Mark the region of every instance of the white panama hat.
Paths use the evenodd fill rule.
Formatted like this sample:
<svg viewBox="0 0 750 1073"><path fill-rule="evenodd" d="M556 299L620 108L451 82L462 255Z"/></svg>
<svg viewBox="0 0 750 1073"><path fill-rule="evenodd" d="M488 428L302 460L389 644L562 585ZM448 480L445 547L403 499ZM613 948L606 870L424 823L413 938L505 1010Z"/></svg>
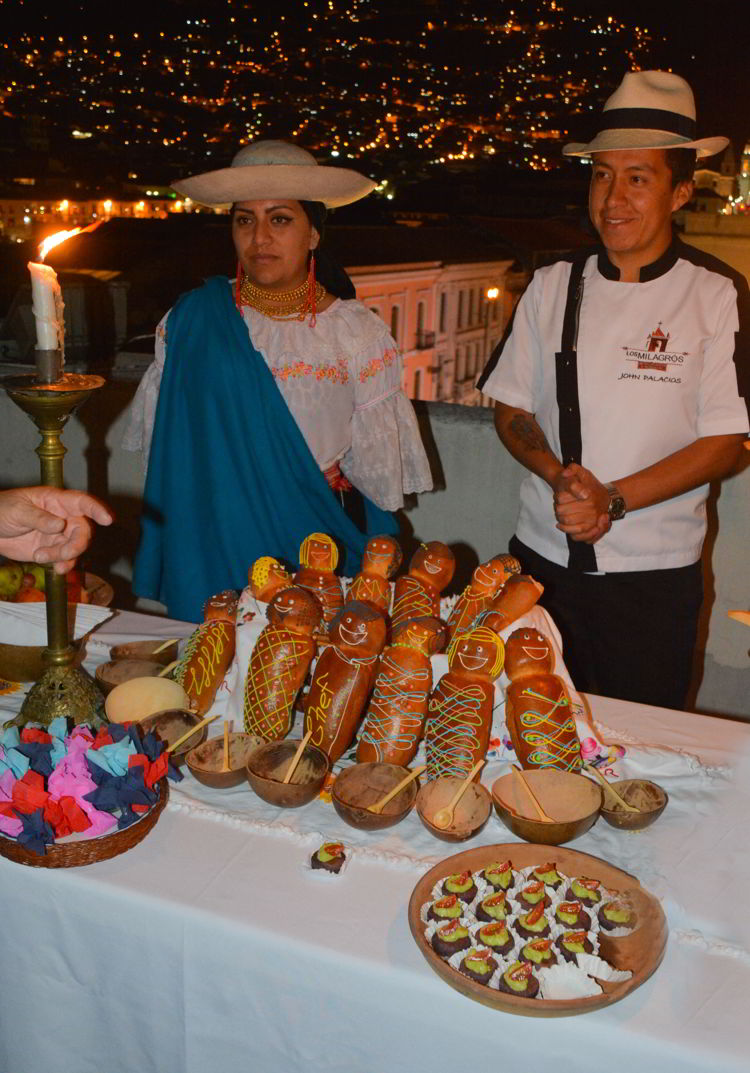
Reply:
<svg viewBox="0 0 750 1073"><path fill-rule="evenodd" d="M689 85L683 78L670 72L655 70L630 72L625 75L620 85L605 103L601 119L601 129L590 143L568 143L563 148L563 154L569 156L588 156L596 152L626 149L677 148L695 149L699 157L710 157L724 149L729 141L724 136L695 140L696 126L696 113L693 93Z"/></svg>
<svg viewBox="0 0 750 1073"><path fill-rule="evenodd" d="M278 198L322 202L329 208L347 204L364 197L375 188L375 182L351 169L319 165L311 153L291 143L275 140L259 140L239 150L228 167L177 180L171 184L177 192L197 202L215 207L230 205L234 202Z"/></svg>

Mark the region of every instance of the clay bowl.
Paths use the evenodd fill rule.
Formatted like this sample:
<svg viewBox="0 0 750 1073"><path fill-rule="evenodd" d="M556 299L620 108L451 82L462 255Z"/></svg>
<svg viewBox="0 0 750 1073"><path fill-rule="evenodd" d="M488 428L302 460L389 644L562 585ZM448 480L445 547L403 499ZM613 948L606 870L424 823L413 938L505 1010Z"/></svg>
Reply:
<svg viewBox="0 0 750 1073"><path fill-rule="evenodd" d="M422 822L429 832L439 839L450 842L458 842L466 840L479 832L485 825L492 811L492 799L488 790L480 783L470 783L454 809L452 822L448 828L443 829L435 826L432 820L437 812L448 805L463 780L454 776L443 776L423 784L416 798L416 809Z"/></svg>
<svg viewBox="0 0 750 1073"><path fill-rule="evenodd" d="M332 801L339 816L348 824L362 830L379 830L395 825L405 817L414 805L419 787L419 780L415 779L410 783L386 805L379 815L367 809L396 786L408 773L409 769L398 765L382 762L356 764L343 770L334 781L332 789Z"/></svg>
<svg viewBox="0 0 750 1073"><path fill-rule="evenodd" d="M159 739L169 746L180 738L187 730L201 722L202 717L188 710L175 708L161 711L153 714L140 721L139 726L145 734L152 730ZM205 726L180 746L171 755L173 762L179 764L185 759L185 755L206 739L208 727Z"/></svg>
<svg viewBox="0 0 750 1073"><path fill-rule="evenodd" d="M324 752L312 744L307 744L289 783L284 784L283 779L300 743L299 739L288 739L278 742L264 743L249 757L246 767L247 778L254 791L267 803L284 808L300 807L312 801L320 792L329 769L329 760Z"/></svg>
<svg viewBox="0 0 750 1073"><path fill-rule="evenodd" d="M630 780L618 781L616 785L617 792L630 804L640 809L639 813L631 813L624 810L610 792L604 791L604 802L601 809L601 814L605 821L616 828L627 830L641 830L651 825L661 816L668 802L668 794L657 784L647 780L634 779Z"/></svg>
<svg viewBox="0 0 750 1073"><path fill-rule="evenodd" d="M543 808L556 822L540 821L532 803L515 773L510 773L496 780L492 787L492 795L495 808L502 822L517 836L529 842L553 845L558 845L571 841L586 832L596 821L602 804L603 794L599 786L583 776L555 769L525 770L524 775Z"/></svg>
<svg viewBox="0 0 750 1073"><path fill-rule="evenodd" d="M143 659L130 659L126 660L113 660L100 665L95 669L95 679L106 696L115 686L136 677L157 677L164 668L160 663Z"/></svg>
<svg viewBox="0 0 750 1073"><path fill-rule="evenodd" d="M236 786L245 781L246 775L246 766L254 751L263 745L263 739L255 735L237 732L228 734L229 756L229 771L222 770L224 759L224 735L215 737L190 749L186 756L187 767L198 781L210 787L224 789Z"/></svg>
<svg viewBox="0 0 750 1073"><path fill-rule="evenodd" d="M178 647L177 642L171 643L169 647L156 654L155 650L164 642L159 639L130 642L113 646L110 651L111 659L115 661L130 660L139 660L152 661L158 663L163 667L177 659Z"/></svg>

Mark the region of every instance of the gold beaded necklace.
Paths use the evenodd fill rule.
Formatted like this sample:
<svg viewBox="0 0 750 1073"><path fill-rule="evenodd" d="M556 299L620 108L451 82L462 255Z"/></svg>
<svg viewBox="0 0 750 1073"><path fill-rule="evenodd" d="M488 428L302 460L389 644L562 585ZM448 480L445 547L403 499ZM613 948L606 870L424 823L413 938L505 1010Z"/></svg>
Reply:
<svg viewBox="0 0 750 1073"><path fill-rule="evenodd" d="M308 279L295 289L288 291L272 291L253 284L244 274L240 286L240 294L241 304L249 306L271 319L282 320L294 317L303 320L307 313L315 310L325 296L326 290L320 282Z"/></svg>

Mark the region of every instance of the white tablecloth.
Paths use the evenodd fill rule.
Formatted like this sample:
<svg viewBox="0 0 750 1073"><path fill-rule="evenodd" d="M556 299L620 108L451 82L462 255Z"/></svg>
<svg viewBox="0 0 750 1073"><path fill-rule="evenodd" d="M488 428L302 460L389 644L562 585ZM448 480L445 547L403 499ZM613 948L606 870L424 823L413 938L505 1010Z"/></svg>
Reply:
<svg viewBox="0 0 750 1073"><path fill-rule="evenodd" d="M616 832L601 821L571 847L600 856L633 873L662 900L671 932L663 965L647 983L613 1007L573 1018L532 1020L483 1008L450 989L429 969L410 936L407 919L408 898L420 874L454 849L429 837L414 814L392 830L370 835L347 828L323 800L289 813L265 805L244 787L223 794L200 787L187 775L150 836L126 855L81 869L38 870L0 860L2 979L0 991L0 1070L4 1073L222 1073L233 1070L351 1073L505 1068L654 1073L748 1070L747 997L750 992L750 932L746 907L750 870L747 827L750 777L750 728L746 724L588 697L598 723L626 739L627 757L655 756L671 802L658 824L639 834ZM309 872L308 856L324 838L341 838L350 848L349 866L338 878ZM102 630L164 637L190 631L146 616L120 615ZM516 840L494 815L477 839L454 848ZM649 754L638 741L678 751ZM489 785L497 773L490 769L482 778Z"/></svg>

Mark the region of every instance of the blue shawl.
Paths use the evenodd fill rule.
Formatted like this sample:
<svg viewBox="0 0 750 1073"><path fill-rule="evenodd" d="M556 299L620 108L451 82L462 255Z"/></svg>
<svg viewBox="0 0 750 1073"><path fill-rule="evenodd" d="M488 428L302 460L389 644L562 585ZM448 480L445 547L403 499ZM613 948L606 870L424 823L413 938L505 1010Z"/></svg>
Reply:
<svg viewBox="0 0 750 1073"><path fill-rule="evenodd" d="M399 531L395 517L365 498L366 533L361 532L345 513L313 457L264 360L252 344L225 277L211 277L201 287L180 297L167 320L167 355L159 395L143 501L141 539L134 565L133 592L165 603L172 618L200 622L203 601L225 588L243 589L250 564L261 555L272 555L292 566L297 565L300 545L309 532L321 531L335 538L342 553L341 572L352 577L358 570L368 536Z"/></svg>

